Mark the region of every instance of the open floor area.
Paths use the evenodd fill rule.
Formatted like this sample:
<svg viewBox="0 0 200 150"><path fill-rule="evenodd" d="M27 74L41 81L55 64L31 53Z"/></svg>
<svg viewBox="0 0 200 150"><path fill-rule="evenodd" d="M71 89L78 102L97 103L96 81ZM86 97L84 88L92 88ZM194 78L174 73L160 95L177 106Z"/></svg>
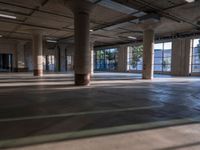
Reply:
<svg viewBox="0 0 200 150"><path fill-rule="evenodd" d="M29 146L20 148L10 149L11 150L36 150L34 149L41 150L53 150L57 149L62 150L68 149L73 150L92 150L90 149L99 150L105 149L114 150L128 150L132 149L137 150L199 150L200 146L199 135L200 137L200 126L198 122L197 124L193 124L177 126L163 128L144 131L126 133L122 134L113 135L89 138L85 139L73 140L62 142L57 142L46 144L42 144L33 146Z"/></svg>
<svg viewBox="0 0 200 150"><path fill-rule="evenodd" d="M152 150L200 150L200 43L200 0L23 0L0 0L0 149L19 150Z"/></svg>
<svg viewBox="0 0 200 150"><path fill-rule="evenodd" d="M185 145L189 144L199 142L196 138L190 138L200 134L198 131L200 118L200 95L199 91L200 87L200 78L196 77L175 77L158 75L152 80L142 80L140 74L124 73L95 73L92 78L91 85L82 87L73 85L73 74L45 74L44 77L34 77L29 73L1 73L0 78L0 148L6 148L61 141L66 141L61 143L61 147L72 143L72 149L81 149L77 147L75 143L88 143L94 146L92 141L99 143L98 140L105 142L110 140L111 144L116 142L120 149L127 149L119 146L124 143L122 138L122 143L119 143L115 140L123 136L130 145L133 144L137 146L133 149L143 149L148 149L148 143L154 143L150 149L162 146L166 147L171 147ZM49 147L55 149L55 144L47 144L40 146L46 148ZM169 135L169 139L162 144L162 137ZM177 133L177 145L171 138ZM144 141L142 147L139 146L138 140ZM103 137L93 139L89 138L95 136L101 136ZM192 142L185 143L188 138ZM86 144L83 149L89 149ZM41 149L37 146L32 149ZM181 128L188 128L182 131ZM152 140L148 139L153 135ZM95 146L98 150L98 144ZM87 138L82 140L77 139Z"/></svg>

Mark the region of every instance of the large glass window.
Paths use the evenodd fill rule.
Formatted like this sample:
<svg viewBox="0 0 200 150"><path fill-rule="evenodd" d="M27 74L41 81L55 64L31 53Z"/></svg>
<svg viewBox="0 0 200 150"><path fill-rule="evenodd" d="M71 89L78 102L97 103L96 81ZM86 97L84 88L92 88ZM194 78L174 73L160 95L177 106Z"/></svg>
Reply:
<svg viewBox="0 0 200 150"><path fill-rule="evenodd" d="M166 72L170 72L171 70L171 60L172 46L172 42L167 42L163 43L158 43L154 45L154 71Z"/></svg>
<svg viewBox="0 0 200 150"><path fill-rule="evenodd" d="M128 49L127 53L128 55L127 60L128 58L127 63L128 61L127 66L127 70L130 71L141 71L143 67L143 46L141 45L139 46L129 46Z"/></svg>
<svg viewBox="0 0 200 150"><path fill-rule="evenodd" d="M117 70L118 60L118 49L116 48L111 48L109 49L97 50L94 55L95 59L95 70L100 71L115 71Z"/></svg>
<svg viewBox="0 0 200 150"><path fill-rule="evenodd" d="M191 57L192 55L191 67L191 71L194 72L200 72L200 39L193 39L191 45L192 50L192 54Z"/></svg>
<svg viewBox="0 0 200 150"><path fill-rule="evenodd" d="M54 71L55 69L55 59L54 55L45 55L47 56L43 56L43 66L44 70L49 71Z"/></svg>

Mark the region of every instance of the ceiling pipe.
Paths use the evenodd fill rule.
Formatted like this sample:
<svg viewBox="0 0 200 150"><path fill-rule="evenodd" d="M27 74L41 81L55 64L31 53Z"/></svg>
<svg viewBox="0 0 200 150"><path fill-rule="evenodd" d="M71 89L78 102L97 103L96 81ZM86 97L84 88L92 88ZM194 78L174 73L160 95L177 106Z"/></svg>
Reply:
<svg viewBox="0 0 200 150"><path fill-rule="evenodd" d="M197 25L189 21L184 18L176 16L172 14L165 12L167 10L164 10L160 8L159 8L151 3L141 0L135 0L133 1L148 8L154 9L152 10L164 17L168 18L177 22L184 22L189 24L195 27L195 28L200 27L200 26ZM120 1L117 0L113 0L118 2ZM122 1L121 3L123 3Z"/></svg>

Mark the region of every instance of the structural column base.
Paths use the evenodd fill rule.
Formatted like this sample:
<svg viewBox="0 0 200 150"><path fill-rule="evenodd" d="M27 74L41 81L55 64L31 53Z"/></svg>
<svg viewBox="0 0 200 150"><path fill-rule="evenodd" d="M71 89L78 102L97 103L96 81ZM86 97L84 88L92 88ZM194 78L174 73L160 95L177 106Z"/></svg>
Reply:
<svg viewBox="0 0 200 150"><path fill-rule="evenodd" d="M152 77L142 77L142 79L147 80L152 80L154 78Z"/></svg>
<svg viewBox="0 0 200 150"><path fill-rule="evenodd" d="M75 85L82 86L91 84L90 83L90 76L92 75L88 74L75 74Z"/></svg>
<svg viewBox="0 0 200 150"><path fill-rule="evenodd" d="M39 69L34 69L33 72L34 76L43 76L43 70Z"/></svg>

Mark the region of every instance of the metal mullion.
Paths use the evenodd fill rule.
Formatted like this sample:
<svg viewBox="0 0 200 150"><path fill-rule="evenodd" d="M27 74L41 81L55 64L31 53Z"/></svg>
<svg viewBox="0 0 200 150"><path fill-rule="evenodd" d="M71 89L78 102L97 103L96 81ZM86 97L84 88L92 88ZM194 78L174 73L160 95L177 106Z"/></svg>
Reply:
<svg viewBox="0 0 200 150"><path fill-rule="evenodd" d="M191 69L191 70L193 74L193 68L194 56L194 39L192 39L192 56Z"/></svg>

